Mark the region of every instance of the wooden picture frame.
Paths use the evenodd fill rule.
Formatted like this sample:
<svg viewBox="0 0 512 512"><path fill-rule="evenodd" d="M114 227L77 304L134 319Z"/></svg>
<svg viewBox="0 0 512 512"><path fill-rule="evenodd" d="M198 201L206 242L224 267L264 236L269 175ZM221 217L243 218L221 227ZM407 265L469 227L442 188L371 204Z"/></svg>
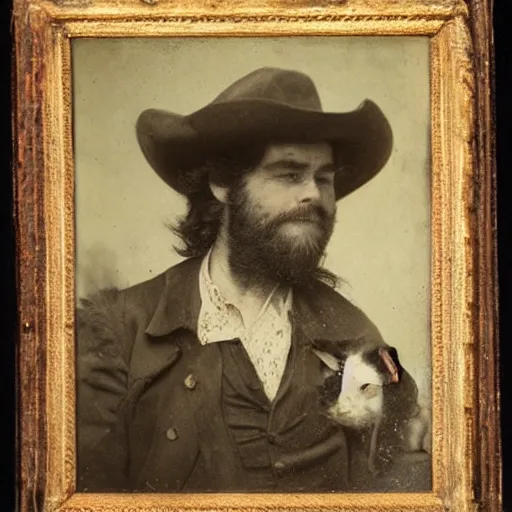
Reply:
<svg viewBox="0 0 512 512"><path fill-rule="evenodd" d="M17 235L19 312L18 389L19 510L44 512L204 510L341 510L438 511L501 510L501 468L498 385L495 169L492 106L492 51L491 6L486 0L378 0L295 0L213 1L124 0L14 0L15 57L14 122L15 136L15 211ZM433 428L433 491L426 493L296 494L100 494L76 493L75 364L75 230L72 120L71 39L80 38L178 36L190 37L209 36L291 36L295 35L424 36L430 40L432 248L431 300Z"/></svg>

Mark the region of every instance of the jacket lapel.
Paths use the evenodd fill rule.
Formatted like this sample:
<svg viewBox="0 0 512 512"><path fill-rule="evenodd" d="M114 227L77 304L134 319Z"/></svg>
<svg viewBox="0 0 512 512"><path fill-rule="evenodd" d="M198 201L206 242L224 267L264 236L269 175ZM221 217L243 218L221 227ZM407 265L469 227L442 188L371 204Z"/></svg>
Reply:
<svg viewBox="0 0 512 512"><path fill-rule="evenodd" d="M201 304L199 288L199 273L202 260L198 258L191 258L169 269L165 276L165 284L157 306L145 332L156 340L160 337L164 336L179 328L184 328L196 332L197 326L197 321Z"/></svg>
<svg viewBox="0 0 512 512"><path fill-rule="evenodd" d="M191 258L173 267L166 272L164 285L154 312L143 334L135 345L131 359L131 377L132 383L139 380L151 381L176 362L180 358L181 348L175 341L180 337L176 335L178 330L183 329L196 332L198 315L201 302L199 291L199 273L201 258Z"/></svg>
<svg viewBox="0 0 512 512"><path fill-rule="evenodd" d="M164 286L154 312L143 335L134 348L131 363L131 371L133 388L141 388L138 394L141 398L151 385L169 384L172 375L173 390L162 389L161 393L166 396L170 393L185 394L184 403L188 405L187 410L181 412L173 411L181 416L190 416L190 429L196 431L202 455L201 462L208 474L213 476L208 482L212 489L240 488L236 481L243 472L232 448L229 436L224 424L221 396L222 366L222 358L217 344L201 345L196 336L198 316L201 304L199 285L200 258L188 259L166 272ZM172 372L168 378L156 379L179 361L180 371ZM163 406L159 415L158 424L166 425L161 416L168 409Z"/></svg>

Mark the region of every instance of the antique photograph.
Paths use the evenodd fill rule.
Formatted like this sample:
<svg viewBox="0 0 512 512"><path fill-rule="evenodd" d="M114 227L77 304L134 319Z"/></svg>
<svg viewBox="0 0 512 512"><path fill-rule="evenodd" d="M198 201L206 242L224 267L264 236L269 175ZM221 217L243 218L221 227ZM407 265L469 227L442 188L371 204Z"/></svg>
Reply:
<svg viewBox="0 0 512 512"><path fill-rule="evenodd" d="M231 38L190 38L74 40L72 48L73 116L76 201L77 491L86 492L402 492L431 490L430 204L429 40L419 37L339 37Z"/></svg>

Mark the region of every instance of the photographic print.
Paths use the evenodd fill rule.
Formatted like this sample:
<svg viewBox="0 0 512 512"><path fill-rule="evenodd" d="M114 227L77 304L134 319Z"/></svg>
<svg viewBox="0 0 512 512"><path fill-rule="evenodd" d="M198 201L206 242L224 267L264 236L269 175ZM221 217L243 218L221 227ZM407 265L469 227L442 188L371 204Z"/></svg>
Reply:
<svg viewBox="0 0 512 512"><path fill-rule="evenodd" d="M77 490L84 492L406 492L431 491L431 351L430 312L431 204L429 44L425 37L170 38L77 40L72 44L72 98L76 212Z"/></svg>

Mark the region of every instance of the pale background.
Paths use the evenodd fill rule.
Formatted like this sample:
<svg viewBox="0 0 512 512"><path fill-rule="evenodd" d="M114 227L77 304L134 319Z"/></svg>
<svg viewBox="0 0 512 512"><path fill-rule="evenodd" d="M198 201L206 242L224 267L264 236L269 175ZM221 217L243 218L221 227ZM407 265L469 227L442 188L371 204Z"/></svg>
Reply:
<svg viewBox="0 0 512 512"><path fill-rule="evenodd" d="M164 225L184 212L185 202L152 171L138 148L134 126L138 116L145 108L161 108L185 115L205 105L232 82L258 67L275 65L308 73L317 85L325 111L354 110L366 97L375 101L389 118L394 134L394 150L388 163L380 174L361 189L339 202L336 229L327 251L326 266L347 281L340 290L364 311L378 327L386 341L397 348L402 363L413 376L426 400L430 400L430 292L429 68L427 39L406 37L285 37L281 38L206 38L75 40L73 44L75 156L76 168L77 294L81 296L96 287L105 285L128 286L155 276L182 259L172 249L178 241Z"/></svg>

